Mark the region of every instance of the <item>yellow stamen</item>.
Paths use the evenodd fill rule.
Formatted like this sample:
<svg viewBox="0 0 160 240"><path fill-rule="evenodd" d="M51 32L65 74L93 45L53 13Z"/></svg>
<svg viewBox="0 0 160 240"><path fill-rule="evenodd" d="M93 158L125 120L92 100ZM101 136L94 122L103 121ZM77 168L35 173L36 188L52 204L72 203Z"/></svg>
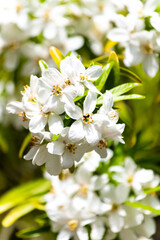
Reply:
<svg viewBox="0 0 160 240"><path fill-rule="evenodd" d="M68 223L69 229L70 231L74 231L75 229L78 225L78 221L74 220L70 220Z"/></svg>

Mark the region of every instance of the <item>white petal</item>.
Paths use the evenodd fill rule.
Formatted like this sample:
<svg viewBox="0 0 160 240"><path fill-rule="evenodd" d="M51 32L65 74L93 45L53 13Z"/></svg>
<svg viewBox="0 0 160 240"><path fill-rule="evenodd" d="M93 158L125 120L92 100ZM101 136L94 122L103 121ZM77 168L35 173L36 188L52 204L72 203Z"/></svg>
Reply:
<svg viewBox="0 0 160 240"><path fill-rule="evenodd" d="M41 145L43 146L40 146L38 150L33 158L33 159L32 163L38 165L39 166L43 165L46 161L48 154L47 150L46 145Z"/></svg>
<svg viewBox="0 0 160 240"><path fill-rule="evenodd" d="M52 134L60 134L63 128L63 122L60 116L56 115L50 115L48 121L49 129Z"/></svg>
<svg viewBox="0 0 160 240"><path fill-rule="evenodd" d="M23 106L22 102L15 101L11 101L13 102L8 103L6 109L9 113L16 114L20 114L18 113L23 112Z"/></svg>
<svg viewBox="0 0 160 240"><path fill-rule="evenodd" d="M146 54L143 64L144 71L145 71L148 76L153 77L155 76L158 71L159 67L159 62L157 57L153 54Z"/></svg>
<svg viewBox="0 0 160 240"><path fill-rule="evenodd" d="M138 234L147 238L149 238L154 234L156 230L156 226L155 222L152 218L148 217L146 217L144 221L144 223L137 227L135 229Z"/></svg>
<svg viewBox="0 0 160 240"><path fill-rule="evenodd" d="M97 93L101 95L101 93L94 85L94 84L88 81L84 81L84 85L90 90L93 92Z"/></svg>
<svg viewBox="0 0 160 240"><path fill-rule="evenodd" d="M78 76L79 74L84 72L85 70L85 68L79 59L73 56L69 56L65 58L65 59L61 61L60 66L61 73L67 76L72 80L74 81L74 78Z"/></svg>
<svg viewBox="0 0 160 240"><path fill-rule="evenodd" d="M134 227L141 224L144 218L143 214L138 210L137 209L130 206L125 205L124 207L126 212L127 212L126 216L125 217L125 228L129 228Z"/></svg>
<svg viewBox="0 0 160 240"><path fill-rule="evenodd" d="M33 158L35 155L39 147L40 146L34 146L36 147L32 147L28 152L25 156L24 154L24 158L25 160L29 160L33 159Z"/></svg>
<svg viewBox="0 0 160 240"><path fill-rule="evenodd" d="M47 172L51 175L58 175L60 174L62 169L61 165L60 158L59 156L54 155L54 158L53 155L49 154L50 156L48 158L46 162L46 168Z"/></svg>
<svg viewBox="0 0 160 240"><path fill-rule="evenodd" d="M127 31L125 29L121 28L115 28L113 29L109 32L107 37L111 40L117 42L124 42L129 40L129 35Z"/></svg>
<svg viewBox="0 0 160 240"><path fill-rule="evenodd" d="M87 230L84 228L80 228L80 226L77 230L77 235L79 239L80 240L88 240L89 239Z"/></svg>
<svg viewBox="0 0 160 240"><path fill-rule="evenodd" d="M68 136L71 141L76 142L77 142L83 139L84 137L84 133L83 124L81 120L78 120L74 122L71 126L69 130L69 132Z"/></svg>
<svg viewBox="0 0 160 240"><path fill-rule="evenodd" d="M88 94L85 99L84 104L84 110L83 108L84 114L90 113L89 114L93 112L96 106L97 96L95 92L93 92L89 91Z"/></svg>
<svg viewBox="0 0 160 240"><path fill-rule="evenodd" d="M70 118L74 119L78 119L82 118L82 111L79 106L74 105L74 108L69 105L66 104L64 107L67 114Z"/></svg>
<svg viewBox="0 0 160 240"><path fill-rule="evenodd" d="M100 77L100 76L102 73L102 67L98 65L96 65L89 67L86 71L87 77L88 75L88 80L93 80L91 81L96 80Z"/></svg>
<svg viewBox="0 0 160 240"><path fill-rule="evenodd" d="M126 184L119 184L116 188L115 193L117 202L116 200L116 202L120 204L126 201L130 190L130 187Z"/></svg>
<svg viewBox="0 0 160 240"><path fill-rule="evenodd" d="M86 139L89 144L93 145L97 143L98 143L98 142L101 138L101 133L98 131L96 129L94 125L94 124L91 123L86 125L85 124L84 129Z"/></svg>
<svg viewBox="0 0 160 240"><path fill-rule="evenodd" d="M54 141L52 142L47 144L47 148L49 153L51 154L62 155L63 154L65 145L64 145L62 141L56 140L58 141Z"/></svg>
<svg viewBox="0 0 160 240"><path fill-rule="evenodd" d="M41 115L36 114L38 115L32 118L31 119L29 123L29 130L34 133L36 133L41 132L44 128L47 122L47 118Z"/></svg>
<svg viewBox="0 0 160 240"><path fill-rule="evenodd" d="M113 96L111 92L107 91L106 92L103 96L103 104L99 111L99 113L107 114L112 110L113 102Z"/></svg>
<svg viewBox="0 0 160 240"><path fill-rule="evenodd" d="M62 229L58 235L57 238L57 240L69 240L72 235L72 232L71 231Z"/></svg>
<svg viewBox="0 0 160 240"><path fill-rule="evenodd" d="M101 240L103 237L105 230L105 228L103 222L101 220L97 220L96 222L92 224L91 237L92 240Z"/></svg>
<svg viewBox="0 0 160 240"><path fill-rule="evenodd" d="M124 224L124 219L120 216L116 213L118 212L113 212L115 213L111 213L109 216L109 224L112 232L117 233L115 232L120 232L120 231L122 228Z"/></svg>
<svg viewBox="0 0 160 240"><path fill-rule="evenodd" d="M126 240L138 240L136 234L131 230L122 230L120 233L120 235L121 239Z"/></svg>
<svg viewBox="0 0 160 240"><path fill-rule="evenodd" d="M63 78L60 72L55 68L50 68L46 69L46 70L42 72L42 78L44 78L46 83L50 86L52 87L55 83L56 86L56 84L61 85L63 82Z"/></svg>
<svg viewBox="0 0 160 240"><path fill-rule="evenodd" d="M67 168L71 168L73 165L74 160L74 156L72 152L71 154L68 150L65 150L64 154L62 156L62 166L65 170Z"/></svg>

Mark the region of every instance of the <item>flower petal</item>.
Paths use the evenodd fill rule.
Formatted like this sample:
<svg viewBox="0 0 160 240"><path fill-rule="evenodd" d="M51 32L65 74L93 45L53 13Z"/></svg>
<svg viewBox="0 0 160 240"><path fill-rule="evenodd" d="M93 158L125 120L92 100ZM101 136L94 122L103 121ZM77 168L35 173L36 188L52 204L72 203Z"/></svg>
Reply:
<svg viewBox="0 0 160 240"><path fill-rule="evenodd" d="M84 110L83 108L84 114L90 113L89 114L93 112L96 106L97 96L95 92L89 91L88 94L85 99L84 104Z"/></svg>
<svg viewBox="0 0 160 240"><path fill-rule="evenodd" d="M91 81L96 80L100 77L100 76L102 73L102 67L98 65L96 65L89 67L86 71L87 77L88 75L88 80L93 80Z"/></svg>
<svg viewBox="0 0 160 240"><path fill-rule="evenodd" d="M60 159L60 157L55 155L54 156L50 154L48 154L50 155L46 157L48 157L46 162L46 166L45 164L47 172L51 175L58 175L60 174L62 169Z"/></svg>
<svg viewBox="0 0 160 240"><path fill-rule="evenodd" d="M95 124L89 123L91 124L87 124L85 127L84 125L84 129L86 140L89 144L93 145L97 143L98 143L98 142L101 138L101 133L98 131L96 129L94 125Z"/></svg>
<svg viewBox="0 0 160 240"><path fill-rule="evenodd" d="M74 122L71 126L69 130L68 136L71 141L76 142L80 141L81 140L85 137L84 136L83 124L81 120L78 120Z"/></svg>
<svg viewBox="0 0 160 240"><path fill-rule="evenodd" d="M31 119L29 123L29 130L34 133L36 133L41 132L44 128L47 122L47 118L41 115L38 115L32 118Z"/></svg>
<svg viewBox="0 0 160 240"><path fill-rule="evenodd" d="M53 114L55 115L50 115L48 121L49 129L51 133L56 134L60 134L63 128L63 122L60 116Z"/></svg>

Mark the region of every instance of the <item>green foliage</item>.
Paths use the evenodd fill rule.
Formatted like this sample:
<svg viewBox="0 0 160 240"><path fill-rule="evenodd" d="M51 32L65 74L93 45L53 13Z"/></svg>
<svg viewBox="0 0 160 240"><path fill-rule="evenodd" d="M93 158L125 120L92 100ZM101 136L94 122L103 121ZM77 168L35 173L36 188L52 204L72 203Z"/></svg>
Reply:
<svg viewBox="0 0 160 240"><path fill-rule="evenodd" d="M60 50L53 46L51 48L50 46L49 52L50 50L50 54L52 58L58 67L59 68L60 68L60 64L61 60L62 60L64 59L64 55L62 54Z"/></svg>
<svg viewBox="0 0 160 240"><path fill-rule="evenodd" d="M107 80L111 70L113 67L114 63L112 62L110 63L109 63L103 68L103 72L100 77L96 80L95 84L96 88L100 91L102 90Z"/></svg>
<svg viewBox="0 0 160 240"><path fill-rule="evenodd" d="M0 213L2 213L18 205L24 204L24 201L28 200L27 201L35 196L38 196L38 200L40 199L42 195L49 191L51 184L49 180L45 179L39 179L19 186L9 191L1 197L0 202Z"/></svg>
<svg viewBox="0 0 160 240"><path fill-rule="evenodd" d="M25 138L22 143L21 147L19 151L19 158L22 158L24 151L28 145L31 139L31 134L29 133Z"/></svg>
<svg viewBox="0 0 160 240"><path fill-rule="evenodd" d="M43 60L39 60L39 65L42 72L46 69L48 68L48 67L47 63Z"/></svg>
<svg viewBox="0 0 160 240"><path fill-rule="evenodd" d="M160 210L156 209L152 207L138 202L134 202L126 201L125 204L126 204L133 207L137 208L141 208L141 209L149 211L155 214L160 215Z"/></svg>
<svg viewBox="0 0 160 240"><path fill-rule="evenodd" d="M32 238L42 236L40 235L49 233L50 229L50 227L48 226L42 226L44 227L30 228L19 231L16 235L18 236L16 237L23 238ZM54 237L53 240L55 239Z"/></svg>

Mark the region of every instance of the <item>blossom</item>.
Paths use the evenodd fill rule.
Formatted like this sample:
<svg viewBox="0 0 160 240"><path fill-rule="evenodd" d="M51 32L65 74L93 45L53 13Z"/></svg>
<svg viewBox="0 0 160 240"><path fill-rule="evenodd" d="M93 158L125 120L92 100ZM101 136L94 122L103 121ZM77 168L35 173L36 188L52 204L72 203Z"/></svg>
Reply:
<svg viewBox="0 0 160 240"><path fill-rule="evenodd" d="M87 69L86 69L79 59L72 55L65 58L65 59L61 61L60 66L60 70L65 79L66 82L68 82L76 87L77 95L79 96L83 96L85 88L85 86L90 90L92 91L100 94L100 92L98 90L89 80L93 81L97 80L102 73L102 69L101 66L97 65L92 66Z"/></svg>
<svg viewBox="0 0 160 240"><path fill-rule="evenodd" d="M83 104L83 110L81 110L81 108L75 105L74 109L68 105L65 105L65 110L69 117L76 120L71 126L69 130L68 136L72 141L77 142L81 140L85 137L86 141L90 144L94 145L95 144L99 141L101 137L101 133L97 130L95 124L97 121L101 121L100 115L96 114L93 114L93 112L96 106L96 102L97 98L96 93L89 91L87 96Z"/></svg>

